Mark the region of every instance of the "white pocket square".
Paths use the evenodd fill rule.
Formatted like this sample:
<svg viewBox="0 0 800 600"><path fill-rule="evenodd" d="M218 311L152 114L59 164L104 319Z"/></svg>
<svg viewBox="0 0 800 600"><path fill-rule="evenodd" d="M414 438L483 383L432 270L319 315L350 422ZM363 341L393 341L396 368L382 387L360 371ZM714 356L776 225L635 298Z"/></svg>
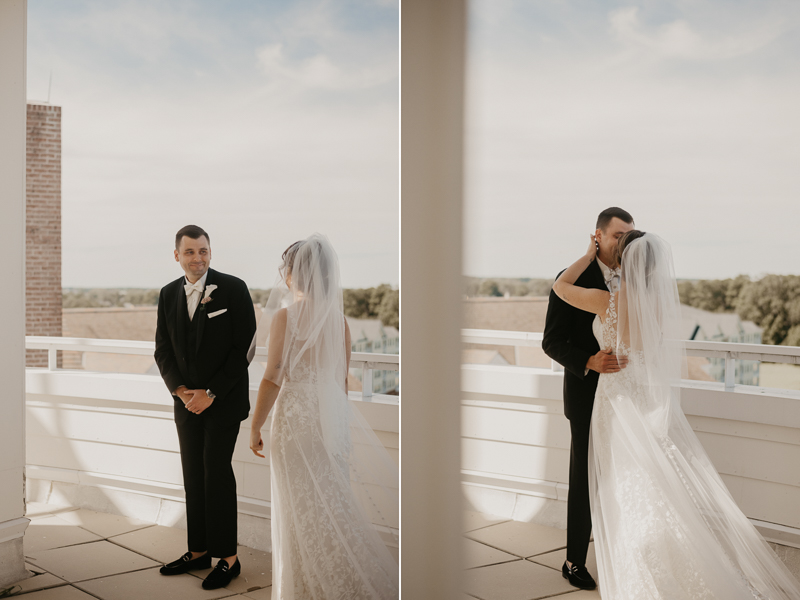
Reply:
<svg viewBox="0 0 800 600"><path fill-rule="evenodd" d="M210 319L220 315L228 311L227 307L226 309L222 309L214 312L212 313L208 313L208 318Z"/></svg>

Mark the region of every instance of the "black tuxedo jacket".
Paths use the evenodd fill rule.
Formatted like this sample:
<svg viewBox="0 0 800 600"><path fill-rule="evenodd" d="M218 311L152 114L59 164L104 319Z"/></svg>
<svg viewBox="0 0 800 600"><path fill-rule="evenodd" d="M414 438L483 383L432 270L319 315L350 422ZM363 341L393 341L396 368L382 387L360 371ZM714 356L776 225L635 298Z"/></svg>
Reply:
<svg viewBox="0 0 800 600"><path fill-rule="evenodd" d="M596 315L571 306L562 300L551 289L542 344L543 350L547 355L565 368L564 383L564 408L567 419L590 420L599 374L591 369L586 373L586 364L591 356L601 350L592 330L592 324ZM595 259L576 280L575 285L585 288L608 290L600 267Z"/></svg>
<svg viewBox="0 0 800 600"><path fill-rule="evenodd" d="M189 320L183 276L162 288L159 296L155 352L154 356L164 382L172 394L182 384L191 389L210 389L217 397L200 416L224 426L246 419L249 413L248 352L256 330L256 322L253 304L247 285L241 279L209 269L205 284L218 286L210 295L213 301L198 305L193 318L196 322L196 348L187 348ZM187 361L193 358L196 378L192 379ZM192 415L185 410L176 410L176 419ZM184 403L175 395L174 401ZM213 315L225 309L224 313Z"/></svg>

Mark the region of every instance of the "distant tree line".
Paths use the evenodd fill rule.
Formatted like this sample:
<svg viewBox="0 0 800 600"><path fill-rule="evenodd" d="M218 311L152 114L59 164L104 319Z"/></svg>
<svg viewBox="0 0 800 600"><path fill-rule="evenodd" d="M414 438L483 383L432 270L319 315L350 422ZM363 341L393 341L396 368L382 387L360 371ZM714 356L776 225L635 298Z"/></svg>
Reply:
<svg viewBox="0 0 800 600"><path fill-rule="evenodd" d="M376 287L352 289L343 289L343 310L345 315L351 318L380 319L384 326L392 326L399 329L399 291L386 284L382 284ZM265 306L271 290L250 289L250 293L255 303Z"/></svg>
<svg viewBox="0 0 800 600"><path fill-rule="evenodd" d="M399 291L386 284L382 284L374 288L351 289L343 289L343 302L345 315L352 318L379 318L384 326L392 326L399 329ZM62 293L62 308L92 308L146 306L157 306L159 294L159 289L138 289L134 288L118 289L96 288L91 289L81 288L63 288ZM249 289L254 303L265 307L271 289Z"/></svg>
<svg viewBox="0 0 800 600"><path fill-rule="evenodd" d="M545 296L549 295L554 279L518 278L488 278L464 277L464 292L467 297L503 297L507 295L512 297L533 296Z"/></svg>
<svg viewBox="0 0 800 600"><path fill-rule="evenodd" d="M399 329L399 310L400 306L399 295L399 290L395 290L385 283L373 288L349 289L343 290L344 315L353 318L378 318L384 326L390 326Z"/></svg>
<svg viewBox="0 0 800 600"><path fill-rule="evenodd" d="M159 289L126 288L122 289L98 288L87 289L83 288L63 288L62 293L62 308L92 308L138 306L154 306L158 304Z"/></svg>
<svg viewBox="0 0 800 600"><path fill-rule="evenodd" d="M732 279L715 280L681 281L677 284L681 303L712 312L736 312L742 320L751 320L763 329L763 342L767 344L800 346L800 275L767 275L758 280L751 280L748 276L741 275Z"/></svg>
<svg viewBox="0 0 800 600"><path fill-rule="evenodd" d="M736 313L741 319L752 321L763 329L763 342L767 344L800 346L800 275L768 275L753 281L748 276L742 275L735 278L715 280L678 281L678 289L681 303L708 311ZM467 297L548 296L553 284L553 279L516 278L488 278L464 277L464 293Z"/></svg>
<svg viewBox="0 0 800 600"><path fill-rule="evenodd" d="M271 289L253 289L249 289L254 304L258 304L263 307L265 307L271 291Z"/></svg>

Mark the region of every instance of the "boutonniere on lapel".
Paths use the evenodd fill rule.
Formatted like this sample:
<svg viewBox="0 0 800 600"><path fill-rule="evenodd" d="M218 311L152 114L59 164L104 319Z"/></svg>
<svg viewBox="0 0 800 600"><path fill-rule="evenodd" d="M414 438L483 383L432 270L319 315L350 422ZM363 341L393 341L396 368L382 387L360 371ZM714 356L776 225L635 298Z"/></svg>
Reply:
<svg viewBox="0 0 800 600"><path fill-rule="evenodd" d="M213 300L211 294L218 286L214 284L210 284L205 287L204 295L200 303L200 310L203 311L205 310L205 305Z"/></svg>

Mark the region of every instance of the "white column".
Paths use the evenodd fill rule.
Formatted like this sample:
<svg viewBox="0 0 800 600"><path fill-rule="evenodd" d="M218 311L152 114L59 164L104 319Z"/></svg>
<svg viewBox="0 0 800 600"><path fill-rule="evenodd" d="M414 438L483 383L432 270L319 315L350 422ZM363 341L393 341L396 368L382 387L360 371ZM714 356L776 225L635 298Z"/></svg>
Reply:
<svg viewBox="0 0 800 600"><path fill-rule="evenodd" d="M0 587L29 577L24 565L22 537L29 521L24 516L24 476L25 458L24 443L25 421L25 345L24 338L25 310L25 198L26 136L26 0L0 0L0 133L0 255L3 267L3 289L0 295L0 449Z"/></svg>
<svg viewBox="0 0 800 600"><path fill-rule="evenodd" d="M402 43L401 116L402 254L401 277L402 308L401 361L401 497L402 503L401 542L402 598L445 600L462 597L460 590L461 571L460 406L460 330L461 324L462 158L466 3L461 0L403 0L401 11Z"/></svg>

